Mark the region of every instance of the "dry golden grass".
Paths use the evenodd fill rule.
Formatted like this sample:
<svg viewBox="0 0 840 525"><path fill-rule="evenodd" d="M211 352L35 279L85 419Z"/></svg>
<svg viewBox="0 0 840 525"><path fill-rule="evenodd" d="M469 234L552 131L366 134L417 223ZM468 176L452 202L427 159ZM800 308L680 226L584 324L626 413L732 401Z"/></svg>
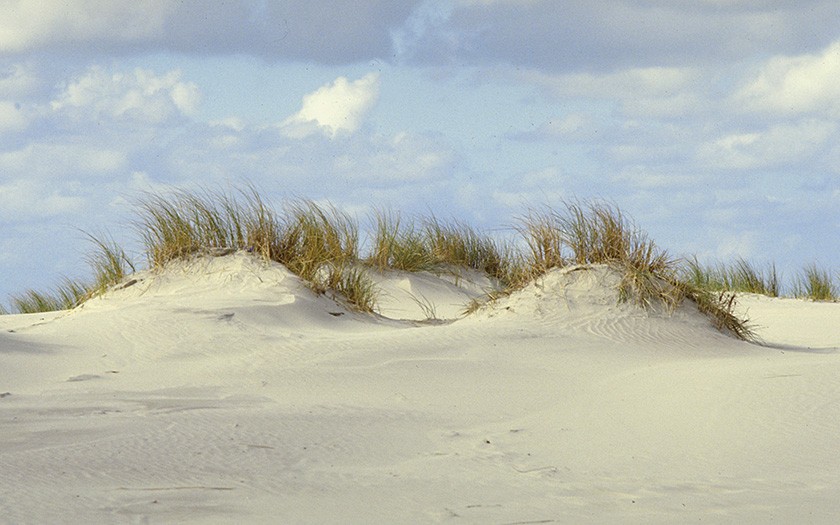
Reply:
<svg viewBox="0 0 840 525"><path fill-rule="evenodd" d="M373 216L374 231L370 255L365 259L367 263L381 271L390 269L413 272L420 271L431 271L435 269L436 263L424 236L413 224L404 222L398 212L377 210Z"/></svg>
<svg viewBox="0 0 840 525"><path fill-rule="evenodd" d="M681 271L682 279L700 288L716 291L724 291L760 294L777 298L780 294L780 280L774 264L769 265L766 269L758 268L743 258L739 258L730 264L703 265L695 258L686 261Z"/></svg>
<svg viewBox="0 0 840 525"><path fill-rule="evenodd" d="M802 273L798 276L794 286L794 295L798 297L805 298L816 301L834 301L838 300L838 286L829 271L818 267L816 264L811 264L803 269Z"/></svg>
<svg viewBox="0 0 840 525"><path fill-rule="evenodd" d="M523 287L552 269L575 265L608 264L622 275L618 296L648 309L658 303L672 309L688 297L721 328L743 338L750 336L749 326L734 315L734 296L711 293L709 284L714 275L696 264L683 270L615 206L601 202L567 202L560 211L547 208L532 210L516 221L519 242L502 243L459 221L443 221L433 216L419 220L420 226L401 220L399 213L378 211L373 215L373 230L368 255L361 255L358 222L335 207L304 200L289 202L279 216L251 186L235 193L175 191L169 195L145 193L138 203L139 219L135 222L151 268L161 268L170 261L207 253L227 253L234 250L247 250L265 259L280 262L320 293L334 292L360 311L375 311L377 290L364 267L417 271L445 271L457 266L484 272L500 285L487 294L490 301ZM84 287L67 281L54 295L29 292L12 300L18 311L70 307L124 278L134 267L116 243L93 239L98 251L89 260L94 272L94 285ZM726 276L750 282L768 280L743 262ZM473 301L467 310L477 309L482 302ZM820 289L816 285L802 284L803 289ZM820 276L802 283L821 283ZM770 282L777 282L773 270Z"/></svg>
<svg viewBox="0 0 840 525"><path fill-rule="evenodd" d="M325 290L333 291L343 297L350 306L362 312L373 313L376 309L379 292L374 282L363 267L354 264L343 267L329 268L328 287L325 283Z"/></svg>
<svg viewBox="0 0 840 525"><path fill-rule="evenodd" d="M565 243L562 230L555 213L549 210L531 210L526 216L518 218L516 230L525 243L527 249L524 259L527 269L529 280L542 275L554 268L561 268L568 264L563 254Z"/></svg>
<svg viewBox="0 0 840 525"><path fill-rule="evenodd" d="M89 241L96 247L93 252L87 256L87 261L93 272L93 283L89 287L88 296L94 296L105 292L112 286L121 282L129 275L135 272L135 266L118 243L109 236L95 236L88 234Z"/></svg>
<svg viewBox="0 0 840 525"><path fill-rule="evenodd" d="M32 290L11 297L12 310L18 313L35 313L71 309L79 305L83 302L104 292L112 286L122 281L129 273L134 271L134 266L121 247L109 237L86 234L95 249L86 257L87 261L93 272L93 280L89 283L66 278L51 292L43 292Z"/></svg>
<svg viewBox="0 0 840 525"><path fill-rule="evenodd" d="M713 292L692 287L686 287L686 297L695 302L699 311L707 315L718 329L731 334L737 338L746 341L757 341L757 337L749 320L736 314L736 294L732 292Z"/></svg>
<svg viewBox="0 0 840 525"><path fill-rule="evenodd" d="M351 217L332 206L321 206L313 201L301 200L289 202L279 217L252 187L235 195L221 192L192 193L178 190L169 196L158 194L145 194L139 205L141 216L136 225L144 242L150 266L160 268L170 261L222 250L247 250L265 259L279 262L304 280L318 293L334 291L342 295L352 305L363 311L372 311L375 305L374 285L362 270L352 266L358 259L358 227Z"/></svg>
<svg viewBox="0 0 840 525"><path fill-rule="evenodd" d="M208 192L193 193L183 190L173 192L170 196L146 192L138 202L139 218L135 223L145 247L151 268L160 268L170 261L185 258L207 250L247 249L268 259L273 257L280 230L275 214L264 202L256 191L250 188L239 192L239 197L223 192Z"/></svg>
<svg viewBox="0 0 840 525"><path fill-rule="evenodd" d="M741 339L750 339L754 335L746 320L735 316L735 295L715 295L701 287L687 283L679 277L683 272L678 263L656 244L616 207L610 204L596 201L586 203L566 202L562 211L546 209L531 212L519 220L517 228L526 246L526 269L518 271L528 277L515 280L520 286L552 269L572 265L605 264L617 270L622 277L619 287L619 300L633 302L645 308L660 304L670 311L688 298L696 303L701 312L709 316L717 327ZM474 310L478 305L470 304L467 309Z"/></svg>
<svg viewBox="0 0 840 525"><path fill-rule="evenodd" d="M71 309L81 303L89 294L89 290L86 286L66 278L53 292L42 292L34 290L28 290L21 294L11 296L12 311L25 314L30 313L37 313Z"/></svg>
<svg viewBox="0 0 840 525"><path fill-rule="evenodd" d="M426 243L432 258L436 264L454 266L465 267L480 271L497 278L503 274L504 263L502 254L496 242L491 238L479 232L470 226L460 221L453 221L445 222L432 216L424 220L424 228Z"/></svg>
<svg viewBox="0 0 840 525"><path fill-rule="evenodd" d="M335 277L349 263L356 261L358 257L358 229L354 221L346 214L331 206L323 207L312 201L303 201L291 202L287 207L285 217L280 220L279 237L273 244L276 248L271 253L272 259L283 264L291 271L312 284L324 279L319 274L323 268L330 266L340 270L327 272ZM327 278L329 288L338 277Z"/></svg>

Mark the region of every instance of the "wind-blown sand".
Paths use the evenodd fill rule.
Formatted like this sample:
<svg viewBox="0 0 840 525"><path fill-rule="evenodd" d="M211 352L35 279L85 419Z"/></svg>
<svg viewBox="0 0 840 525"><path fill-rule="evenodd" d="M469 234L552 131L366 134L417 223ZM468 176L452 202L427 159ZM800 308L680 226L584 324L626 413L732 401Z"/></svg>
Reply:
<svg viewBox="0 0 840 525"><path fill-rule="evenodd" d="M240 254L179 265L161 274L139 273L133 286L111 292L68 313L0 316L0 523L836 523L840 507L840 305L747 296L740 304L759 327L765 346L744 343L720 333L689 302L670 314L617 303L613 274L605 267L556 271L518 293L468 317L451 322L423 321L432 304L438 318L453 318L489 284L469 274L443 278L427 274L390 273L379 276L383 289L381 317L354 313L327 296L316 296L281 266Z"/></svg>

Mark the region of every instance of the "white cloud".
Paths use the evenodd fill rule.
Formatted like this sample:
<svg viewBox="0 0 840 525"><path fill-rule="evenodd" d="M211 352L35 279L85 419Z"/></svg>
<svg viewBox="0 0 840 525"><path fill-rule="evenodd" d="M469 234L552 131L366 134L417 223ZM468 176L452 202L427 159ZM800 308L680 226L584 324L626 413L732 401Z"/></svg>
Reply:
<svg viewBox="0 0 840 525"><path fill-rule="evenodd" d="M705 165L727 169L751 169L769 167L794 162L801 162L819 150L837 131L836 123L810 119L794 124L780 124L769 127L766 131L730 134L698 146L698 160Z"/></svg>
<svg viewBox="0 0 840 525"><path fill-rule="evenodd" d="M685 67L645 67L643 68L631 68L609 73L579 73L554 75L535 70L519 71L514 74L518 80L543 88L554 97L571 97L587 99L617 101L625 115L652 118L682 117L702 109L706 102L702 92L705 88L703 74L700 69Z"/></svg>
<svg viewBox="0 0 840 525"><path fill-rule="evenodd" d="M0 70L0 97L7 98L16 98L28 96L36 85L37 81L34 74L21 64L14 64Z"/></svg>
<svg viewBox="0 0 840 525"><path fill-rule="evenodd" d="M303 138L319 130L332 139L340 133L352 133L358 130L364 118L376 102L379 91L379 73L370 73L355 81L350 81L344 77L340 77L333 82L320 88L314 92L303 97L302 106L299 112L286 119L281 125L284 135L293 138Z"/></svg>
<svg viewBox="0 0 840 525"><path fill-rule="evenodd" d="M28 120L20 108L18 104L7 101L0 100L0 134L11 132L18 132L26 128L28 124Z"/></svg>
<svg viewBox="0 0 840 525"><path fill-rule="evenodd" d="M758 249L758 235L753 231L722 231L715 250L715 255L718 260L732 260L737 257L741 257L749 259L754 257ZM741 218L735 213L728 213L722 212L715 217L710 218L713 222L715 220L729 224L733 224L738 222Z"/></svg>
<svg viewBox="0 0 840 525"><path fill-rule="evenodd" d="M454 154L449 148L428 137L406 132L400 132L391 137L375 136L358 142L353 149L336 158L332 167L335 173L347 180L360 182L370 186L384 186L425 182L442 179L451 174Z"/></svg>
<svg viewBox="0 0 840 525"><path fill-rule="evenodd" d="M509 179L508 183L491 191L489 197L494 204L506 210L506 215L519 214L532 207L548 203L558 203L569 197L570 180L568 176L563 173L561 169L555 166L520 173ZM487 201L474 203L479 207L487 207Z"/></svg>
<svg viewBox="0 0 840 525"><path fill-rule="evenodd" d="M61 94L50 103L54 111L77 111L94 118L127 119L145 122L151 124L160 124L173 117L195 113L201 98L199 90L195 84L181 81L180 71L172 71L160 76L151 71L138 68L128 73L119 72L110 74L101 67L91 67L86 73L67 85Z"/></svg>
<svg viewBox="0 0 840 525"><path fill-rule="evenodd" d="M211 121L207 123L212 127L232 130L237 132L241 132L246 128L246 123L243 119L236 117L229 117L223 119Z"/></svg>
<svg viewBox="0 0 840 525"><path fill-rule="evenodd" d="M12 222L20 222L34 218L54 217L82 210L84 206L84 200L78 197L62 195L56 191L52 191L37 181L21 180L16 180L0 185L0 219Z"/></svg>
<svg viewBox="0 0 840 525"><path fill-rule="evenodd" d="M770 60L759 70L755 77L739 90L734 97L735 102L752 110L792 115L811 113L827 113L836 117L840 115L840 42L836 42L820 53L789 57L777 57Z"/></svg>
<svg viewBox="0 0 840 525"><path fill-rule="evenodd" d="M0 153L0 171L9 176L16 176L30 180L38 180L42 182L59 180L65 177L80 179L109 174L124 168L127 163L126 154L122 151L75 144L30 144L21 149Z"/></svg>
<svg viewBox="0 0 840 525"><path fill-rule="evenodd" d="M165 18L173 11L174 3L163 0L65 0L40 2L22 1L4 2L3 16L0 20L0 52L16 52L53 45L62 45L106 38L124 42L153 37L162 34Z"/></svg>

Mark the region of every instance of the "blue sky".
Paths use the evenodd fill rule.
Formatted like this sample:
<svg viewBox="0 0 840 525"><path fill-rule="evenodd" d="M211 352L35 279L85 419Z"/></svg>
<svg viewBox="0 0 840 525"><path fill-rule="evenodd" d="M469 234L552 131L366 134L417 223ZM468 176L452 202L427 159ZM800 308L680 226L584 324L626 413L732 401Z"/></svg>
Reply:
<svg viewBox="0 0 840 525"><path fill-rule="evenodd" d="M840 11L832 0L602 0L309 1L73 0L37 2L0 0L0 301L27 288L49 289L64 277L86 277L84 232L111 234L135 252L132 202L143 190L162 191L169 187L214 188L253 183L277 203L292 195L328 201L364 217L373 205L457 217L486 228L506 227L527 208L574 198L606 198L617 204L675 256L696 254L707 261L743 256L759 264L775 262L787 278L810 262L840 270Z"/></svg>

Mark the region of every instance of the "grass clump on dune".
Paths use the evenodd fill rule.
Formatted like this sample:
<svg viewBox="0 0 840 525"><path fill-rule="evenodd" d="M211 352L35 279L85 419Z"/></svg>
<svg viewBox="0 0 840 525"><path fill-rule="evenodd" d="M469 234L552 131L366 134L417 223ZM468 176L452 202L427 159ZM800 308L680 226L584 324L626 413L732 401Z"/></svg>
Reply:
<svg viewBox="0 0 840 525"><path fill-rule="evenodd" d="M553 268L560 268L570 265L605 264L620 264L647 271L660 272L671 269L673 265L666 252L660 249L617 208L608 204L593 202L586 204L571 202L562 213L554 210L533 211L519 220L517 230L524 239L528 249L529 262L533 274L538 276Z"/></svg>
<svg viewBox="0 0 840 525"><path fill-rule="evenodd" d="M323 207L311 201L301 201L288 204L285 218L281 219L277 238L273 244L270 258L285 265L288 269L305 280L314 284L322 282L328 287L335 283L344 267L358 259L358 229L354 221L347 215L332 207ZM322 275L326 268L328 276Z"/></svg>
<svg viewBox="0 0 840 525"><path fill-rule="evenodd" d="M21 294L11 296L11 303L13 311L24 314L46 312L71 309L79 305L85 298L89 297L89 288L82 284L65 278L62 283L52 292L43 292L35 290L29 290Z"/></svg>
<svg viewBox="0 0 840 525"><path fill-rule="evenodd" d="M72 309L87 300L104 292L112 286L122 281L129 273L134 271L134 266L125 253L110 237L98 237L88 234L88 239L94 246L94 250L86 257L87 261L93 272L93 279L91 283L86 283L66 278L53 292L44 292L32 290L11 297L12 310L18 313L38 313Z"/></svg>
<svg viewBox="0 0 840 525"><path fill-rule="evenodd" d="M556 214L549 210L531 210L528 215L518 219L516 231L524 241L527 248L522 260L523 264L523 273L528 277L521 283L526 285L529 280L540 276L555 268L561 268L567 265L567 260L564 255L564 240L561 227Z"/></svg>
<svg viewBox="0 0 840 525"><path fill-rule="evenodd" d="M812 264L804 268L794 284L794 294L796 297L805 298L816 301L834 301L838 300L838 286L834 281L830 272L820 268L816 264Z"/></svg>
<svg viewBox="0 0 840 525"><path fill-rule="evenodd" d="M362 270L353 266L358 258L358 228L350 217L331 206L322 206L307 200L296 201L287 205L282 216L278 216L252 187L236 196L220 192L190 193L182 190L169 197L158 194L146 194L140 203L141 216L136 225L144 242L150 265L158 269L168 262L203 253L215 254L239 250L247 250L267 260L279 262L304 280L319 294L331 290L341 293L352 305L363 311L372 311L375 304L373 284Z"/></svg>
<svg viewBox="0 0 840 525"><path fill-rule="evenodd" d="M614 206L603 203L593 202L586 204L570 201L563 212L552 210L533 211L519 221L517 231L524 237L527 248L527 273L534 279L552 269L573 265L607 264L615 268L621 273L620 297L624 300L632 300L648 308L656 299L673 308L683 297L680 286L674 286L676 269L674 262Z"/></svg>
<svg viewBox="0 0 840 525"><path fill-rule="evenodd" d="M524 239L526 251L525 283L542 275L553 268L561 268L572 265L606 264L614 268L620 273L619 297L621 301L632 301L646 309L658 303L672 310L686 298L695 302L699 310L711 318L717 327L741 339L751 339L754 335L747 322L735 315L735 296L731 294L715 294L680 278L681 270L676 260L671 258L615 206L599 202L582 203L569 201L562 212L551 210L533 211L519 220L517 230Z"/></svg>
<svg viewBox="0 0 840 525"><path fill-rule="evenodd" d="M459 266L473 269L497 278L504 276L504 258L496 242L489 237L480 233L467 224L457 221L444 222L432 216L424 220L424 230L429 252L436 264L443 265Z"/></svg>
<svg viewBox="0 0 840 525"><path fill-rule="evenodd" d="M377 288L374 282L362 267L354 266L344 267L336 277L334 286L332 289L344 297L349 304L360 311L372 314L375 310L379 293Z"/></svg>
<svg viewBox="0 0 840 525"><path fill-rule="evenodd" d="M272 259L283 264L291 271L309 283L319 293L333 291L344 297L350 305L363 312L374 312L377 295L375 284L359 264L359 235L357 223L348 215L332 206L321 206L312 201L299 201L287 206L285 219L280 221L279 236L270 255Z"/></svg>
<svg viewBox="0 0 840 525"><path fill-rule="evenodd" d="M709 317L718 329L732 334L739 339L747 341L756 341L756 335L749 320L735 314L736 296L734 292L714 292L690 286L685 289L685 295L695 303L700 311Z"/></svg>
<svg viewBox="0 0 840 525"><path fill-rule="evenodd" d="M360 311L373 312L376 307L377 289L365 269L449 272L461 267L483 272L501 285L487 294L491 300L521 288L553 269L576 265L606 264L620 272L619 298L647 308L660 303L671 309L688 297L720 327L746 339L750 334L747 325L733 314L734 296L711 292L709 282L714 275L697 265L691 269L698 279L681 279L678 265L615 206L599 202L569 202L559 211L548 208L533 210L519 219L515 228L520 240L504 244L459 221L443 221L433 216L410 222L403 221L398 213L378 211L374 214L368 254L360 254L360 235L357 221L335 207L306 200L291 201L278 216L252 187L233 193L176 191L169 195L145 193L138 203L139 217L136 224L151 269L163 268L169 262L203 254L220 255L243 249L263 258L281 263L320 293L332 292ZM119 246L110 239L102 241L91 237L98 250L88 259L94 271L94 282L86 287L68 281L53 295L30 292L12 300L19 312L71 307L123 279L134 267ZM741 280L752 280L751 268L744 264L737 267ZM479 308L476 301L468 309Z"/></svg>
<svg viewBox="0 0 840 525"><path fill-rule="evenodd" d="M135 224L144 244L151 268L160 268L170 261L188 257L203 251L218 251L248 249L265 258L272 258L280 228L274 215L255 190L241 191L241 200L222 192L191 193L183 190L175 192L172 196L150 193L144 195L138 205L140 216Z"/></svg>
<svg viewBox="0 0 840 525"><path fill-rule="evenodd" d="M370 254L366 259L367 264L381 271L390 269L413 272L420 271L430 271L434 269L436 263L422 232L417 230L413 223L405 223L398 212L377 210L372 220L374 228Z"/></svg>
<svg viewBox="0 0 840 525"><path fill-rule="evenodd" d="M780 293L780 280L774 264L770 264L766 269L760 269L742 258L738 258L733 264L702 265L696 257L687 261L681 275L684 280L700 288L716 291L724 291L761 294L771 297L778 297Z"/></svg>
<svg viewBox="0 0 840 525"><path fill-rule="evenodd" d="M419 219L421 226L417 227L414 222L405 222L399 213L379 210L374 213L370 253L365 259L365 263L379 270L425 271L444 272L459 268L467 268L482 272L504 283L511 277L511 253L497 243L494 239L459 221L444 221L434 216Z"/></svg>
<svg viewBox="0 0 840 525"><path fill-rule="evenodd" d="M110 237L88 235L90 242L94 243L95 249L86 259L93 272L93 282L89 287L88 295L91 296L103 293L112 286L121 282L130 274L135 272L136 268L123 249Z"/></svg>

